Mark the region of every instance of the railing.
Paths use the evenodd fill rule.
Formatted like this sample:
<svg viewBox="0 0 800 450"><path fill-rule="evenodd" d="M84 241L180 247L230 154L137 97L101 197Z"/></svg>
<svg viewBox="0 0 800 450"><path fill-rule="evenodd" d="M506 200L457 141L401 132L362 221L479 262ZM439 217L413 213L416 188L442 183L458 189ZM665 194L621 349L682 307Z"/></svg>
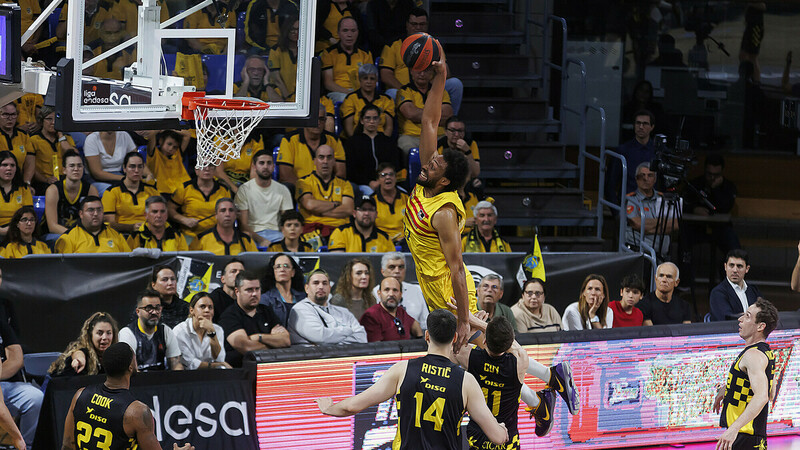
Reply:
<svg viewBox="0 0 800 450"><path fill-rule="evenodd" d="M596 234L599 239L602 235L604 205L619 213L620 218L618 233L618 251L625 251L624 242L625 221L623 220L622 209L624 205L625 193L621 191L619 205L604 199L604 190L606 167L606 161L608 157L620 159L622 166L622 182L624 186L627 175L627 164L624 156L605 148L606 133L606 114L603 108L588 104L586 100L586 67L582 61L566 57L567 34L567 24L565 19L550 13L550 0L542 0L544 13L542 21L535 20L530 17L534 0L525 0L525 36L526 49L530 44L531 25L539 26L543 31L542 38L542 62L541 69L543 89L549 89L550 70L561 71L561 87L559 102L550 101L561 106L558 117L562 124L563 133L563 111L579 115L579 153L578 157L579 177L579 188L583 193L585 185L585 163L586 157L597 162L599 172L597 214L597 227ZM601 124L599 157L586 152L587 132L587 116L590 109L599 113ZM579 104L574 107L567 104L569 69L570 64L579 68L580 84ZM557 22L561 25L561 64L552 63L552 24Z"/></svg>

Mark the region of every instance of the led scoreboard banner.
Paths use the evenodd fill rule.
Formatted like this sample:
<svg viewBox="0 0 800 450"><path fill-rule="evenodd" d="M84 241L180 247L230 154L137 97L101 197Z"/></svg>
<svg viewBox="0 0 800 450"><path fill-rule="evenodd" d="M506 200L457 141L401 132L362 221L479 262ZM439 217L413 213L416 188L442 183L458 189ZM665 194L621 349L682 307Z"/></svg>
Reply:
<svg viewBox="0 0 800 450"><path fill-rule="evenodd" d="M713 441L721 434L718 414L711 412L717 387L724 383L730 365L745 345L737 333L715 334L524 345L531 357L546 365L570 361L581 400L581 410L576 416L569 415L565 403L557 400L552 432L542 439L534 435L534 423L521 406L519 412L519 427L522 449L600 449ZM260 448L305 449L390 449L398 420L394 398L350 418L335 418L320 414L314 398L330 395L335 401L363 391L373 383L395 362L420 356L425 353L413 352L258 364L256 393L256 421ZM770 405L768 432L769 437L800 432L800 328L774 330L767 341L775 353L775 381L778 395ZM544 387L540 380L528 376L526 382L534 391Z"/></svg>

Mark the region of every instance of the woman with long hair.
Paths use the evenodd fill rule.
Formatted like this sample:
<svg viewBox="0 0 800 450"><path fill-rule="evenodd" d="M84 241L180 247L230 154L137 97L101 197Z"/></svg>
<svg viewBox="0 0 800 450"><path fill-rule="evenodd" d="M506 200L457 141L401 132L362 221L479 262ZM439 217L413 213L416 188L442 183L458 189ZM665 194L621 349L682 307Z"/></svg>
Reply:
<svg viewBox="0 0 800 450"><path fill-rule="evenodd" d="M572 330L579 330L612 328L613 320L613 311L608 307L609 301L609 292L607 283L603 275L591 274L583 280L579 301L569 305L564 312L562 323L562 329L567 331Z"/></svg>
<svg viewBox="0 0 800 450"><path fill-rule="evenodd" d="M372 289L375 284L375 277L369 260L362 258L354 258L347 263L342 270L342 274L337 281L331 303L332 304L344 307L351 311L358 320L368 308L376 304L376 300L372 293Z"/></svg>
<svg viewBox="0 0 800 450"><path fill-rule="evenodd" d="M29 254L51 254L49 247L44 242L37 239L39 232L39 226L36 213L32 206L24 206L15 212L9 224L8 231L5 238L0 246L0 255L4 258L19 258Z"/></svg>
<svg viewBox="0 0 800 450"><path fill-rule="evenodd" d="M51 365L48 372L51 376L86 375L93 375L105 373L101 364L103 352L111 345L118 341L118 326L116 321L110 314L103 312L95 312L83 323L78 339L70 343L62 354Z"/></svg>
<svg viewBox="0 0 800 450"><path fill-rule="evenodd" d="M302 270L294 259L284 253L277 253L269 261L267 271L262 282L262 295L259 302L272 308L282 325L286 326L290 309L293 305L307 296L304 290L304 278Z"/></svg>
<svg viewBox="0 0 800 450"><path fill-rule="evenodd" d="M22 206L33 206L32 194L30 189L26 183L24 183L22 174L17 164L16 157L9 150L0 151L0 197L0 236L4 236L8 231L8 226L14 213Z"/></svg>
<svg viewBox="0 0 800 450"><path fill-rule="evenodd" d="M220 368L232 368L225 360L226 353L223 346L224 338L224 333L221 326L213 323L214 305L212 298L205 292L197 292L192 297L189 304L189 317L174 328L174 334L181 351L181 361L184 367L190 370Z"/></svg>

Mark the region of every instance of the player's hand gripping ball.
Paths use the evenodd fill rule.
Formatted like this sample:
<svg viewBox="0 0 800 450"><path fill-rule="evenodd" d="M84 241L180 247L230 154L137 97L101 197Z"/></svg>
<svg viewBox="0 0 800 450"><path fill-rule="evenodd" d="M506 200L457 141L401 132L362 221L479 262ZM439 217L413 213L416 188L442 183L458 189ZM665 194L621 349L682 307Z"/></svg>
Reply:
<svg viewBox="0 0 800 450"><path fill-rule="evenodd" d="M432 62L441 60L440 49L437 41L433 37L426 33L417 33L406 38L403 42L401 49L403 61L410 70L422 71L428 68Z"/></svg>

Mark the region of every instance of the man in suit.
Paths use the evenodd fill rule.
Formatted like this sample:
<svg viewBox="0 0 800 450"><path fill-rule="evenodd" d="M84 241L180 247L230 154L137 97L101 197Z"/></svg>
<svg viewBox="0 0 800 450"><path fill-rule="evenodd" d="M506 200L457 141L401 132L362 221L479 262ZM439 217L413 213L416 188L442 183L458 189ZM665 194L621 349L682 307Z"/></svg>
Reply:
<svg viewBox="0 0 800 450"><path fill-rule="evenodd" d="M762 295L756 285L749 285L743 280L750 267L748 263L748 255L744 250L735 249L728 252L724 266L727 277L710 292L710 309L711 321L734 320L740 315Z"/></svg>

